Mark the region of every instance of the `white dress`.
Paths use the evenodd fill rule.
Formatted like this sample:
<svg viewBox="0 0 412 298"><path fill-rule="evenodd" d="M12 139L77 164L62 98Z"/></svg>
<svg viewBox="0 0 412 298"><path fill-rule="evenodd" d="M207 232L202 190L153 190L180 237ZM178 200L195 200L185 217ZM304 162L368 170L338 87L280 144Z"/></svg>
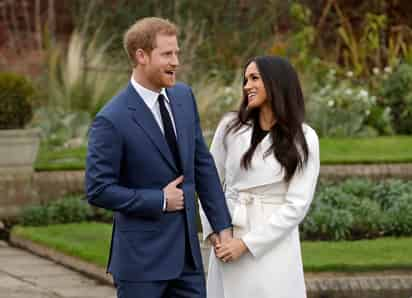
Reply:
<svg viewBox="0 0 412 298"><path fill-rule="evenodd" d="M258 146L252 159L252 169L244 170L240 165L241 158L250 145L252 128L248 127L242 128L238 132L228 134L225 145L223 139L227 125L233 118L233 113L223 118L216 131L211 147L211 151L216 163L219 175L225 190L225 194L234 229L234 236L243 240L249 251L236 261L228 263L221 262L211 249L207 283L208 298L302 298L306 297L298 227L308 210L314 194L320 167L318 138L316 132L306 124L302 125L309 151L308 162L303 170L297 171L288 184L284 182L284 170L272 154L266 156L265 152L271 146L271 138L268 133ZM200 208L201 221L205 238L213 232L203 210Z"/></svg>

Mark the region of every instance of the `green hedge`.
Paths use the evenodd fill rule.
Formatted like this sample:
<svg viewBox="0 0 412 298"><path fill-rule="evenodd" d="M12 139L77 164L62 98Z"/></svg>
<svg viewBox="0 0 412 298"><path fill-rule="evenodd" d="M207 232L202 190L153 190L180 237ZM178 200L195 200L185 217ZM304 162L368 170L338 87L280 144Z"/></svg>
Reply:
<svg viewBox="0 0 412 298"><path fill-rule="evenodd" d="M79 196L71 196L47 203L32 205L24 208L18 221L22 226L44 226L54 224L72 223L95 220L105 222L111 222L113 217L112 212L104 209L92 207L85 199L78 195Z"/></svg>
<svg viewBox="0 0 412 298"><path fill-rule="evenodd" d="M352 178L339 183L324 183L319 185L313 202L310 211L301 226L301 231L303 239L320 240L349 240L371 238L382 236L412 236L412 181L390 180L375 182L366 179Z"/></svg>
<svg viewBox="0 0 412 298"><path fill-rule="evenodd" d="M412 136L393 136L391 137L361 138L321 138L320 141L321 164L367 164L390 163L405 163L412 162ZM37 171L77 170L83 170L85 166L85 162L87 147L73 148L66 148L52 149L42 144L37 159L35 166Z"/></svg>
<svg viewBox="0 0 412 298"><path fill-rule="evenodd" d="M301 237L306 240L348 240L365 239L386 236L412 236L412 182L399 180L390 180L375 182L365 179L348 179L339 183L324 182L319 185L309 212L301 226ZM41 226L53 224L89 221L95 221L112 222L112 211L92 207L83 199L79 196L72 196L42 205L36 205L25 208L20 219L20 224L28 226Z"/></svg>

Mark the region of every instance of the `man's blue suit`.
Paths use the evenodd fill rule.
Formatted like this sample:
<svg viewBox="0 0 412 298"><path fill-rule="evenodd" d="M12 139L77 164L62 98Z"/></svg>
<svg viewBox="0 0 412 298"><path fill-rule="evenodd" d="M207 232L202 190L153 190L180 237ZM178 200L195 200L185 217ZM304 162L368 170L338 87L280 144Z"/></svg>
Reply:
<svg viewBox="0 0 412 298"><path fill-rule="evenodd" d="M196 191L213 229L218 232L231 226L231 219L227 208L215 165L202 136L195 100L190 87L180 83L171 88L166 89L174 118L177 134L177 139L184 178L181 188L184 193L185 209L179 212L163 212L163 187L181 175L166 141L152 113L130 83L127 87L111 100L97 115L89 131L89 141L86 168L86 190L89 203L99 207L114 210L114 224L108 270L118 279L138 282L176 279L181 273L186 261L185 252L191 256L197 270L203 270L197 231L195 196Z"/></svg>

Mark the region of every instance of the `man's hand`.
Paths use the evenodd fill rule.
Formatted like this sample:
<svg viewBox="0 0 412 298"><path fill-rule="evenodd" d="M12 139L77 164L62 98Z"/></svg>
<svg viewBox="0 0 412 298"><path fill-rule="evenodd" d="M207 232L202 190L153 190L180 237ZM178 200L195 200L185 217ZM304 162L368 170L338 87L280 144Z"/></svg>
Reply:
<svg viewBox="0 0 412 298"><path fill-rule="evenodd" d="M163 189L164 195L165 200L167 200L166 205L167 203L166 210L167 212L171 212L176 211L183 210L184 206L184 195L183 191L179 188L178 187L179 184L183 183L184 178L185 177L181 176L171 182Z"/></svg>
<svg viewBox="0 0 412 298"><path fill-rule="evenodd" d="M207 238L207 239L213 247L216 247L216 245L221 243L220 239L217 233L214 233L210 234Z"/></svg>
<svg viewBox="0 0 412 298"><path fill-rule="evenodd" d="M236 238L234 238L230 240L217 245L215 249L216 256L224 262L234 261L241 257L242 255L248 251L248 249L243 240Z"/></svg>
<svg viewBox="0 0 412 298"><path fill-rule="evenodd" d="M223 243L232 239L233 237L233 233L232 228L228 228L219 232L219 234L220 242Z"/></svg>

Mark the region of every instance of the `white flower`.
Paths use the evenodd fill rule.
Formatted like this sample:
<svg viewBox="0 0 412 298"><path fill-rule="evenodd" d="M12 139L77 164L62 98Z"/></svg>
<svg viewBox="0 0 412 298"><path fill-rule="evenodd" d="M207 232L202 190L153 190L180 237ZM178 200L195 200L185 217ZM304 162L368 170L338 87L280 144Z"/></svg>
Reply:
<svg viewBox="0 0 412 298"><path fill-rule="evenodd" d="M363 89L359 91L359 96L363 97L367 97L369 95L367 91Z"/></svg>
<svg viewBox="0 0 412 298"><path fill-rule="evenodd" d="M372 70L375 75L378 75L380 72L379 68L376 67L375 66Z"/></svg>
<svg viewBox="0 0 412 298"><path fill-rule="evenodd" d="M384 69L384 72L389 73L391 73L392 72L392 68L388 66L387 65Z"/></svg>
<svg viewBox="0 0 412 298"><path fill-rule="evenodd" d="M346 76L350 78L353 77L354 73L352 71L348 71L346 74Z"/></svg>
<svg viewBox="0 0 412 298"><path fill-rule="evenodd" d="M370 114L370 110L366 110L365 114L368 116Z"/></svg>
<svg viewBox="0 0 412 298"><path fill-rule="evenodd" d="M345 94L350 96L350 95L354 94L353 93L352 89L345 89Z"/></svg>
<svg viewBox="0 0 412 298"><path fill-rule="evenodd" d="M333 100L329 100L328 102L328 106L331 107L335 106L334 105L334 101Z"/></svg>

